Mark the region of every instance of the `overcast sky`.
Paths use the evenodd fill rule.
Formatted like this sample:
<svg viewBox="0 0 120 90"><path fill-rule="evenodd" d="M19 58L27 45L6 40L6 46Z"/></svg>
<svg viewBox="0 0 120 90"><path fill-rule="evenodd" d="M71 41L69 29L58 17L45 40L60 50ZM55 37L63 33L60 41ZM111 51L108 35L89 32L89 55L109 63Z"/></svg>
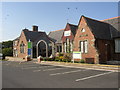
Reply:
<svg viewBox="0 0 120 90"><path fill-rule="evenodd" d="M118 15L118 2L79 2L40 2L3 2L2 5L2 40L4 41L8 40L12 40L19 36L22 30L22 29L27 28L31 30L32 29L32 25L38 25L39 27L39 31L44 31L47 33L49 33L51 31L57 30L65 28L67 21L70 23L75 24L77 25L82 14L83 15L94 19L101 20L106 19L119 16Z"/></svg>

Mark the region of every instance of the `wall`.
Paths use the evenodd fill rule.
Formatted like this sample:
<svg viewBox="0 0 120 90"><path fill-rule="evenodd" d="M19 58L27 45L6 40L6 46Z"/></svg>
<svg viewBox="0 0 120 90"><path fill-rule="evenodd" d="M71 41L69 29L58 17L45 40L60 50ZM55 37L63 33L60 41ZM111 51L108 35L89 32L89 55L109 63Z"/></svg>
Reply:
<svg viewBox="0 0 120 90"><path fill-rule="evenodd" d="M23 58L25 58L27 55L28 46L27 45L27 41L25 36L23 32L23 30L20 36L19 42L17 47L18 53L18 57ZM24 48L25 53L20 53L20 45L22 41L25 45L25 50Z"/></svg>
<svg viewBox="0 0 120 90"><path fill-rule="evenodd" d="M69 39L72 44L73 47L74 34L73 36L72 31L70 36L64 36L64 34L63 32L62 41L62 52L66 52L65 51L64 43L66 43L66 39ZM67 24L65 30L64 29L64 33L66 31L72 30L71 29L70 27L69 24Z"/></svg>
<svg viewBox="0 0 120 90"><path fill-rule="evenodd" d="M94 62L95 63L99 63L99 59L98 56L99 56L97 51L95 47L95 40L94 36L90 30L90 29L87 24L83 16L80 21L80 24L79 24L77 32L74 39L74 51L80 51L79 48L79 42L85 40L89 41L88 42L88 52L86 53L82 53L82 60L83 58L86 62L91 63L92 59ZM86 29L85 30L85 32L81 32L82 28Z"/></svg>

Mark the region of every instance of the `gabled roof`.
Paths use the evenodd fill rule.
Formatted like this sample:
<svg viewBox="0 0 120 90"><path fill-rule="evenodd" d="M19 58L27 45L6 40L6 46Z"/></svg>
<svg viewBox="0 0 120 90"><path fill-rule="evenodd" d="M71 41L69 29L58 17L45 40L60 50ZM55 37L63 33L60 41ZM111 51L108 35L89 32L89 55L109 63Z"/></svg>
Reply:
<svg viewBox="0 0 120 90"><path fill-rule="evenodd" d="M61 43L61 40L64 30L65 29L61 29L61 30L52 31L48 34L48 38L49 37L56 43Z"/></svg>
<svg viewBox="0 0 120 90"><path fill-rule="evenodd" d="M90 28L91 32L94 34L95 38L102 39L106 39L110 40L111 39L111 35L109 27L109 24L106 23L101 21L96 20L83 16L85 19L87 23Z"/></svg>
<svg viewBox="0 0 120 90"><path fill-rule="evenodd" d="M23 31L28 42L29 40L33 42L37 40L37 39L46 35L46 33L44 32L31 31L27 30L29 29L24 29Z"/></svg>
<svg viewBox="0 0 120 90"><path fill-rule="evenodd" d="M108 23L110 26L111 34L113 38L116 37L120 37L120 28L119 30L120 26L120 16L118 17L116 17L108 19L102 20L104 22Z"/></svg>
<svg viewBox="0 0 120 90"><path fill-rule="evenodd" d="M71 31L73 34L75 36L78 26L73 24L67 23L70 27L71 29Z"/></svg>

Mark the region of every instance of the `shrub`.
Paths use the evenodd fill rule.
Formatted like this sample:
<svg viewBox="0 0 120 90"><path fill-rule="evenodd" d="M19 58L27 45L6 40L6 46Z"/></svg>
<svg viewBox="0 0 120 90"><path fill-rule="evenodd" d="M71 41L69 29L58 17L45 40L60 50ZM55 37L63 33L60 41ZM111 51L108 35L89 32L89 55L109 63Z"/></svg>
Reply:
<svg viewBox="0 0 120 90"><path fill-rule="evenodd" d="M43 61L54 61L54 58L49 58L43 57Z"/></svg>
<svg viewBox="0 0 120 90"><path fill-rule="evenodd" d="M71 60L71 54L70 53L66 53L65 55L64 53L63 59Z"/></svg>
<svg viewBox="0 0 120 90"><path fill-rule="evenodd" d="M81 58L80 63L85 63L85 61L86 60L82 59Z"/></svg>
<svg viewBox="0 0 120 90"><path fill-rule="evenodd" d="M74 63L80 63L80 61L74 61Z"/></svg>
<svg viewBox="0 0 120 90"><path fill-rule="evenodd" d="M4 48L2 51L3 55L8 56L13 56L13 49L11 48Z"/></svg>

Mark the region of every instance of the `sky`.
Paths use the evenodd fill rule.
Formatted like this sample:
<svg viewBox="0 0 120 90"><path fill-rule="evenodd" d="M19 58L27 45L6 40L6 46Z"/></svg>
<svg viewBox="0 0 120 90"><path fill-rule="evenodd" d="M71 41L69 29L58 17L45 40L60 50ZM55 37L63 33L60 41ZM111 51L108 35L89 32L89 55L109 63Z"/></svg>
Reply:
<svg viewBox="0 0 120 90"><path fill-rule="evenodd" d="M2 37L0 40L3 41L12 40L20 36L22 29L26 28L30 30L32 30L32 26L35 25L39 26L39 31L44 31L48 34L51 31L53 31L65 28L67 22L71 23L72 24L78 25L81 15L85 15L84 16L99 20L102 20L118 16L118 2L2 2L2 27L1 29Z"/></svg>

